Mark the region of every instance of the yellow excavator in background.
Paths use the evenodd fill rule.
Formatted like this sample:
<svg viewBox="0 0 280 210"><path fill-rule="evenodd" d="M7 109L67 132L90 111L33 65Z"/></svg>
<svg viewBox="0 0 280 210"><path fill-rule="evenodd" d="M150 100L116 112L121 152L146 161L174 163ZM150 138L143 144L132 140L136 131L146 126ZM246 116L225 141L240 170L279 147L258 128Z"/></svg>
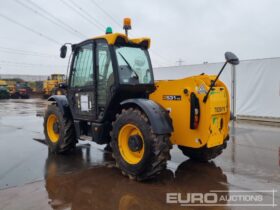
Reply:
<svg viewBox="0 0 280 210"><path fill-rule="evenodd" d="M65 91L59 88L59 84L65 82L65 75L63 74L52 74L49 79L44 81L43 84L43 98L47 98L51 96L52 95L63 95Z"/></svg>

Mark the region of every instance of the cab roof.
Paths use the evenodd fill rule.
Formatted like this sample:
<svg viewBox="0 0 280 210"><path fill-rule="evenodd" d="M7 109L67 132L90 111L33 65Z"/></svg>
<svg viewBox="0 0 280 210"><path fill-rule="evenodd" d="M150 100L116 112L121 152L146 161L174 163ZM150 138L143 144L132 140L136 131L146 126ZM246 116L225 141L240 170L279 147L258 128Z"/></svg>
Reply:
<svg viewBox="0 0 280 210"><path fill-rule="evenodd" d="M105 39L109 45L114 45L120 43L118 44L124 43L128 43L142 46L148 49L150 46L150 38L146 37L138 38L127 38L129 37L124 34L120 33L110 33L112 34L107 34L91 38L94 40L99 39Z"/></svg>

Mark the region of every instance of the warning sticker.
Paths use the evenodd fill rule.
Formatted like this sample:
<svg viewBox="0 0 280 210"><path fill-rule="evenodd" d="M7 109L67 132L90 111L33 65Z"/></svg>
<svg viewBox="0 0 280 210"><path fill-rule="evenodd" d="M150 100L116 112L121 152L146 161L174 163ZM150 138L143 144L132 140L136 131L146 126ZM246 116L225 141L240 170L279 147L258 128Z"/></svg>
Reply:
<svg viewBox="0 0 280 210"><path fill-rule="evenodd" d="M81 111L89 111L88 96L89 95L81 95Z"/></svg>

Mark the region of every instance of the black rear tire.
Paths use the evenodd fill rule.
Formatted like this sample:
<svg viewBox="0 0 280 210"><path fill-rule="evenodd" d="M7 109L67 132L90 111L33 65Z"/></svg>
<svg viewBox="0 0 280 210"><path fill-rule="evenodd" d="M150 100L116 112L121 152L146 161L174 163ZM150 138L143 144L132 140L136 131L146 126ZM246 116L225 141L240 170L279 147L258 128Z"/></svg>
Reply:
<svg viewBox="0 0 280 210"><path fill-rule="evenodd" d="M65 95L65 90L61 88L56 87L56 89L55 87L52 91L52 95Z"/></svg>
<svg viewBox="0 0 280 210"><path fill-rule="evenodd" d="M48 144L50 152L55 153L64 153L69 151L76 147L77 140L74 125L72 117L66 114L63 115L63 114L60 110L56 105L57 104L51 104L53 105L49 105L45 113L44 120L44 132L46 140L47 145ZM55 115L57 117L57 121L59 129L57 133L59 134L59 137L57 141L52 141L48 133L48 120L51 115Z"/></svg>
<svg viewBox="0 0 280 210"><path fill-rule="evenodd" d="M178 146L179 148L183 153L186 156L193 160L204 162L206 162L210 160L215 158L221 154L223 150L227 147L227 140L225 140L223 144L215 147L209 148L205 147L196 149L197 148L191 148L182 146Z"/></svg>
<svg viewBox="0 0 280 210"><path fill-rule="evenodd" d="M14 92L11 96L11 99L19 99L20 97L20 95L17 91L15 94Z"/></svg>
<svg viewBox="0 0 280 210"><path fill-rule="evenodd" d="M51 95L45 94L43 94L42 98L44 99L48 99Z"/></svg>
<svg viewBox="0 0 280 210"><path fill-rule="evenodd" d="M110 144L113 152L113 156L116 161L116 166L121 169L123 174L127 176L131 179L134 179L140 181L153 178L160 173L166 168L167 162L170 158L170 149L173 147L169 140L170 134L158 135L154 133L148 120L148 119L144 113L137 109L130 108L128 109L123 109L121 113L116 115L116 120L112 124L112 130L111 135L112 139ZM119 144L119 133L122 128L128 124L132 124L138 128L141 132L143 137L143 143L144 151L143 156L139 162L135 164L132 164L125 160L120 151Z"/></svg>
<svg viewBox="0 0 280 210"><path fill-rule="evenodd" d="M28 95L21 95L21 97L20 95L21 99L29 99L31 97Z"/></svg>

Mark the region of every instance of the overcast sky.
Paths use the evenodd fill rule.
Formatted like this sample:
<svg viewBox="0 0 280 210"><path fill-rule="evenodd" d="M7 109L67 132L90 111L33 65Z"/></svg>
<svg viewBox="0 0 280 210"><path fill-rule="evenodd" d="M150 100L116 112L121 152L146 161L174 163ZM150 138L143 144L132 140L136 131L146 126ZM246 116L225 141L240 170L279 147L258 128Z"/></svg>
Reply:
<svg viewBox="0 0 280 210"><path fill-rule="evenodd" d="M223 55L225 51L232 51L238 55L241 60L255 58L280 57L280 0L148 0L135 1L131 0L27 0L0 0L0 24L1 28L0 39L0 73L15 74L36 74L47 75L51 73L66 73L67 60L59 59L59 51L60 45L66 42L75 43L104 33L106 26L112 26L114 32L122 32L122 18L131 16L132 26L131 37L146 36L151 37L151 52L153 67L178 65L177 61L181 59L187 64L197 64L205 61L212 62L224 61Z"/></svg>

